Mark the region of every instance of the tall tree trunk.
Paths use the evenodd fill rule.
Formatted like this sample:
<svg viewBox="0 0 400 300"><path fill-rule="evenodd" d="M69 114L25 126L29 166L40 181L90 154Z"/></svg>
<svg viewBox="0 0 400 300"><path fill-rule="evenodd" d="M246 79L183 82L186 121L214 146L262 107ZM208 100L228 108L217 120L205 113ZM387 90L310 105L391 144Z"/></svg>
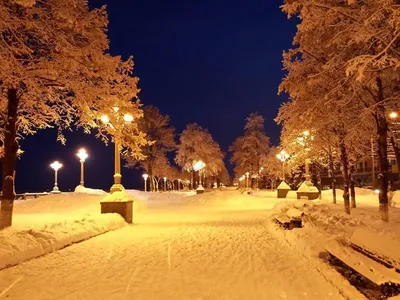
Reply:
<svg viewBox="0 0 400 300"><path fill-rule="evenodd" d="M356 197L355 193L354 178L353 176L354 168L352 165L351 170L349 175L350 181L350 186L351 204L351 208L356 208Z"/></svg>
<svg viewBox="0 0 400 300"><path fill-rule="evenodd" d="M385 111L383 106L379 104L376 112L375 117L377 128L377 134L378 156L380 173L379 174L379 209L382 220L388 222L389 220L389 213L388 190L388 172L389 168L387 156L387 136L388 126L387 121L385 115ZM378 94L378 102L382 103L384 99L382 81L380 77L377 78Z"/></svg>
<svg viewBox="0 0 400 300"><path fill-rule="evenodd" d="M332 154L329 154L329 166L332 176L332 187L333 199L333 203L335 204L337 203L336 194L336 181L334 169L334 164Z"/></svg>
<svg viewBox="0 0 400 300"><path fill-rule="evenodd" d="M150 191L153 191L154 193L155 190L153 176L153 171L152 162L149 162L148 165L148 173L150 174L148 174L150 178Z"/></svg>
<svg viewBox="0 0 400 300"><path fill-rule="evenodd" d="M340 144L340 152L342 166L342 170L344 181L344 188L343 195L345 212L350 215L350 211L349 190L349 179L348 160L348 156L346 147L343 141Z"/></svg>
<svg viewBox="0 0 400 300"><path fill-rule="evenodd" d="M192 171L192 189L195 190L196 188L196 173L193 169Z"/></svg>
<svg viewBox="0 0 400 300"><path fill-rule="evenodd" d="M8 105L7 106L7 119L5 127L4 144L4 149L2 185L2 195L0 215L0 229L7 227L12 225L12 220L13 204L15 197L15 184L14 179L17 156L18 146L16 139L16 127L18 104L19 100L16 89L8 89L7 94Z"/></svg>
<svg viewBox="0 0 400 300"><path fill-rule="evenodd" d="M394 151L397 163L397 169L399 173L400 171L400 149L396 142L394 137L392 133L390 140Z"/></svg>

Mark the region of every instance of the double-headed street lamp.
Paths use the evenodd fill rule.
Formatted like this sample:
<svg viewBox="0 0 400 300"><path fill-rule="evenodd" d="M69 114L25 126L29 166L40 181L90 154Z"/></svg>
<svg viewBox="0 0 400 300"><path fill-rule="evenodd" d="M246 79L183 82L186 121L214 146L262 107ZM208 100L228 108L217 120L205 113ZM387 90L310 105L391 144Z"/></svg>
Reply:
<svg viewBox="0 0 400 300"><path fill-rule="evenodd" d="M57 183L58 175L58 171L62 166L62 164L57 161L54 161L50 166L55 172L55 183L52 191L50 192L53 193L61 193L58 187L58 181Z"/></svg>
<svg viewBox="0 0 400 300"><path fill-rule="evenodd" d="M147 192L147 180L149 176L148 174L143 174L142 176L144 180L144 192Z"/></svg>
<svg viewBox="0 0 400 300"><path fill-rule="evenodd" d="M83 188L84 186L84 163L86 159L88 156L88 154L84 148L82 148L78 151L77 155L80 160L81 169L80 172L80 184Z"/></svg>
<svg viewBox="0 0 400 300"><path fill-rule="evenodd" d="M287 151L283 150L276 156L282 163L282 172L283 172L282 176L282 180L285 181L285 162L289 157L289 155L285 152Z"/></svg>
<svg viewBox="0 0 400 300"><path fill-rule="evenodd" d="M121 169L120 146L120 142L118 138L117 139L117 134L114 134L115 153L114 162L114 170L115 168L114 177L114 183L110 190L110 194L115 192L125 190L121 182L122 175L121 174ZM120 130L124 124L129 124L133 122L134 118L131 114L127 113L123 114L118 113L120 108L114 107L115 118L115 122L111 122L108 115L102 115L101 120L104 124L108 125L115 130Z"/></svg>

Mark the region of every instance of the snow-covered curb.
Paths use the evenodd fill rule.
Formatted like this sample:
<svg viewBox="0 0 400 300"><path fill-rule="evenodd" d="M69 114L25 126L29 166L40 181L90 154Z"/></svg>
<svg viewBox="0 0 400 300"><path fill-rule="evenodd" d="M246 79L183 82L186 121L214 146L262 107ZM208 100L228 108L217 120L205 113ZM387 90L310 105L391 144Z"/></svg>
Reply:
<svg viewBox="0 0 400 300"><path fill-rule="evenodd" d="M78 219L71 219L58 223L48 225L39 230L32 229L22 230L17 230L11 227L0 231L0 270L12 266L16 265L28 260L66 247L72 244L83 241L106 232L118 229L126 225L124 219L118 214L102 214L97 215L91 215Z"/></svg>
<svg viewBox="0 0 400 300"><path fill-rule="evenodd" d="M317 270L327 281L337 288L344 297L350 300L357 299L366 299L362 294L345 279L334 269L329 265L323 261L322 256L326 254L323 245L331 239L337 238L337 236L329 236L322 233L312 226L308 226L305 228L296 228L290 231L284 230L274 223L273 214L266 223L269 232L275 236L280 241L289 245L297 255L300 255L308 260L311 266ZM297 205L300 201L288 202L278 203L274 209L278 214L283 210Z"/></svg>

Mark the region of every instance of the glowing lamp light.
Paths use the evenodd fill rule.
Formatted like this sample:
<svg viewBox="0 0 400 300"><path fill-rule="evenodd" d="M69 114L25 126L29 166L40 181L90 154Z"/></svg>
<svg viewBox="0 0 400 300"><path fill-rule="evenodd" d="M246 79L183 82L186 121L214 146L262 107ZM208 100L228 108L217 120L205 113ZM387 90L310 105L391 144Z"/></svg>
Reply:
<svg viewBox="0 0 400 300"><path fill-rule="evenodd" d="M375 189L374 191L377 195L378 193L379 195L380 191L379 189Z"/></svg>
<svg viewBox="0 0 400 300"><path fill-rule="evenodd" d="M108 116L106 115L102 115L100 119L103 123L108 124L110 121Z"/></svg>
<svg viewBox="0 0 400 300"><path fill-rule="evenodd" d="M119 107L113 107L114 112L118 112L119 111Z"/></svg>
<svg viewBox="0 0 400 300"><path fill-rule="evenodd" d="M200 160L196 162L193 165L193 169L194 171L198 171L204 168L207 165L202 161Z"/></svg>
<svg viewBox="0 0 400 300"><path fill-rule="evenodd" d="M58 171L62 166L62 164L57 161L53 162L50 166L53 170Z"/></svg>
<svg viewBox="0 0 400 300"><path fill-rule="evenodd" d="M396 112L391 112L389 115L390 118L392 119L396 119L398 117L398 113Z"/></svg>
<svg viewBox="0 0 400 300"><path fill-rule="evenodd" d="M145 179L143 180L147 180L147 179L149 175L148 174L144 174L141 176Z"/></svg>
<svg viewBox="0 0 400 300"><path fill-rule="evenodd" d="M164 179L165 182L167 179L167 177L162 178Z"/></svg>
<svg viewBox="0 0 400 300"><path fill-rule="evenodd" d="M88 158L88 154L84 148L82 148L78 151L77 155L81 162L85 162L86 158Z"/></svg>
<svg viewBox="0 0 400 300"><path fill-rule="evenodd" d="M129 123L133 122L134 118L131 114L125 114L123 117L124 121L128 123Z"/></svg>
<svg viewBox="0 0 400 300"><path fill-rule="evenodd" d="M286 152L285 150L282 150L276 157L281 161L283 162L287 160L289 157L289 156Z"/></svg>
<svg viewBox="0 0 400 300"><path fill-rule="evenodd" d="M247 172L246 173L246 177L249 177L249 174L251 173Z"/></svg>
<svg viewBox="0 0 400 300"><path fill-rule="evenodd" d="M307 130L306 129L303 133L304 136L309 136L310 134L311 133Z"/></svg>

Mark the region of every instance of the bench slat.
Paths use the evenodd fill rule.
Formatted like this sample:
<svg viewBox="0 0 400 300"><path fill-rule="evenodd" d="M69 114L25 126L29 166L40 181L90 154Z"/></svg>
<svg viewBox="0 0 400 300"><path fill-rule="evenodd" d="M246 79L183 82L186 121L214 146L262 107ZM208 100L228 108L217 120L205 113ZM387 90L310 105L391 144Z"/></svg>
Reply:
<svg viewBox="0 0 400 300"><path fill-rule="evenodd" d="M328 244L325 249L332 255L352 269L365 277L374 283L380 286L384 284L392 283L396 284L400 284L400 274L393 269L386 268L386 267L351 248L343 246L336 242L331 242L333 243Z"/></svg>
<svg viewBox="0 0 400 300"><path fill-rule="evenodd" d="M399 270L400 270L400 241L399 241L387 236L378 234L370 230L363 228L358 228L353 234L350 241L352 245L361 250L383 262Z"/></svg>

